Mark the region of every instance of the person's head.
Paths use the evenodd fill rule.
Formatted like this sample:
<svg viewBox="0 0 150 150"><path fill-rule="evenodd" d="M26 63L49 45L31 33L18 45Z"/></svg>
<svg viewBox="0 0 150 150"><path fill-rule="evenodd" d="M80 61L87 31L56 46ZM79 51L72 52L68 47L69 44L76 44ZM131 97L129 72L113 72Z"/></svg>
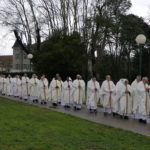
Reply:
<svg viewBox="0 0 150 150"><path fill-rule="evenodd" d="M32 77L35 78L37 77L36 74L33 74Z"/></svg>
<svg viewBox="0 0 150 150"><path fill-rule="evenodd" d="M76 77L79 81L81 78L81 77L78 73Z"/></svg>
<svg viewBox="0 0 150 150"><path fill-rule="evenodd" d="M45 77L45 74L44 73L41 77L42 81Z"/></svg>
<svg viewBox="0 0 150 150"><path fill-rule="evenodd" d="M137 82L140 82L141 80L141 75L137 75L136 78Z"/></svg>
<svg viewBox="0 0 150 150"><path fill-rule="evenodd" d="M111 76L110 75L106 75L106 80L109 81L111 80Z"/></svg>
<svg viewBox="0 0 150 150"><path fill-rule="evenodd" d="M148 83L148 77L143 77L142 79L143 83Z"/></svg>
<svg viewBox="0 0 150 150"><path fill-rule="evenodd" d="M25 77L29 76L25 73L24 76Z"/></svg>
<svg viewBox="0 0 150 150"><path fill-rule="evenodd" d="M94 81L96 81L96 76L93 76L91 79Z"/></svg>
<svg viewBox="0 0 150 150"><path fill-rule="evenodd" d="M8 78L11 78L11 75L9 73Z"/></svg>

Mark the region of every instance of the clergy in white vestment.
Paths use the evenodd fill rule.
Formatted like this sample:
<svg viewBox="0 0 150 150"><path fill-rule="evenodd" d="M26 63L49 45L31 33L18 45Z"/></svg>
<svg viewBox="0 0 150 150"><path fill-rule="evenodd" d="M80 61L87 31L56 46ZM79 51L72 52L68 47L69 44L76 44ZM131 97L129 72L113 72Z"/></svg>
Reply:
<svg viewBox="0 0 150 150"><path fill-rule="evenodd" d="M87 107L90 111L91 112L95 112L96 114L97 110L97 104L100 97L100 84L99 84L97 80L96 82L96 78L94 75L89 82L88 80L87 87L87 101L86 103Z"/></svg>
<svg viewBox="0 0 150 150"><path fill-rule="evenodd" d="M132 81L131 87L133 91L132 98L132 111L134 115L136 115L138 110L138 105L139 101L137 93L137 89L138 85L139 84L141 80L141 76L139 74L133 82Z"/></svg>
<svg viewBox="0 0 150 150"><path fill-rule="evenodd" d="M114 84L112 80L111 82L111 77L112 76L108 75L107 74L106 79L102 84L101 90L102 94L102 100L103 98L102 102L103 100L104 115L111 114L113 111L113 105L115 98L116 91L115 84Z"/></svg>
<svg viewBox="0 0 150 150"><path fill-rule="evenodd" d="M59 102L60 104L62 93L61 94L62 91L62 83L60 79L59 79L57 75L51 82L50 85L51 95L51 99L53 106L57 106L58 104Z"/></svg>
<svg viewBox="0 0 150 150"><path fill-rule="evenodd" d="M2 95L5 95L7 90L6 87L7 89L6 82L6 76L4 75L2 75Z"/></svg>
<svg viewBox="0 0 150 150"><path fill-rule="evenodd" d="M129 116L131 116L132 110L132 89L130 85L129 86L128 81L127 79L123 82L125 83L121 86L120 87L120 96L121 94L120 101L120 108L119 113L121 117L121 118L128 119Z"/></svg>
<svg viewBox="0 0 150 150"><path fill-rule="evenodd" d="M13 94L13 77L12 79L11 75L7 75L9 76L6 78L6 93L8 96L12 96Z"/></svg>
<svg viewBox="0 0 150 150"><path fill-rule="evenodd" d="M18 97L20 96L21 85L21 81L18 75L16 75L13 79L13 96Z"/></svg>
<svg viewBox="0 0 150 150"><path fill-rule="evenodd" d="M0 92L2 95L2 75L0 75Z"/></svg>
<svg viewBox="0 0 150 150"><path fill-rule="evenodd" d="M72 96L73 89L73 85L72 81L70 77L67 77L66 81L63 83L63 99L64 107L66 108L70 108L73 103L73 96L72 98L73 94Z"/></svg>
<svg viewBox="0 0 150 150"><path fill-rule="evenodd" d="M29 92L30 94L29 87L29 79L27 75L28 74L24 74L24 76L22 78L22 97L24 100L28 100L29 98Z"/></svg>
<svg viewBox="0 0 150 150"><path fill-rule="evenodd" d="M122 85L123 86L126 79L123 78L119 80L116 85L116 95L115 100L113 105L113 109L114 115L118 114L117 115L119 114L120 106L121 90Z"/></svg>
<svg viewBox="0 0 150 150"><path fill-rule="evenodd" d="M39 82L39 100L41 103L42 104L47 104L48 98L49 100L48 89L48 81L46 77L44 76L46 75L42 75L42 76Z"/></svg>
<svg viewBox="0 0 150 150"><path fill-rule="evenodd" d="M137 96L139 100L138 103L138 110L136 116L136 118L138 118L140 122L146 123L147 121L147 119L150 113L150 99L149 92L148 79L147 77L143 77L141 82L138 84L137 91Z"/></svg>
<svg viewBox="0 0 150 150"><path fill-rule="evenodd" d="M33 74L32 77L29 82L30 96L30 100L34 102L38 102L39 96L39 79L38 79L36 74Z"/></svg>
<svg viewBox="0 0 150 150"><path fill-rule="evenodd" d="M74 110L80 110L82 106L83 102L85 98L85 82L84 81L80 75L77 75L77 79L73 81L73 96Z"/></svg>

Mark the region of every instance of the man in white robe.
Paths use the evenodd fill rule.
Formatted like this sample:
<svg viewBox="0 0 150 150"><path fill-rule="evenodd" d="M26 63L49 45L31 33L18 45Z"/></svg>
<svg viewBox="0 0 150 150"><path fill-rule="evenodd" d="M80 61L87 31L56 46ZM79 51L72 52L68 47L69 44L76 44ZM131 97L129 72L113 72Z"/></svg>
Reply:
<svg viewBox="0 0 150 150"><path fill-rule="evenodd" d="M30 93L30 100L34 102L33 103L35 102L38 103L39 95L39 79L38 79L36 74L33 74L32 77L29 82L29 87L30 91L29 89Z"/></svg>
<svg viewBox="0 0 150 150"><path fill-rule="evenodd" d="M7 96L12 96L13 94L13 80L11 76L12 75L8 75L7 79L6 80L6 90L7 88L6 92Z"/></svg>
<svg viewBox="0 0 150 150"><path fill-rule="evenodd" d="M67 77L66 81L63 83L63 97L64 107L66 108L70 108L73 103L73 96L72 98L73 94L72 96L73 89L73 85L72 81L70 77Z"/></svg>
<svg viewBox="0 0 150 150"><path fill-rule="evenodd" d="M6 95L7 88L6 83L6 76L4 75L2 75L2 95Z"/></svg>
<svg viewBox="0 0 150 150"><path fill-rule="evenodd" d="M18 75L16 75L13 79L13 96L18 97L20 96L21 85L21 81Z"/></svg>
<svg viewBox="0 0 150 150"><path fill-rule="evenodd" d="M49 100L48 87L48 81L46 77L44 76L46 75L42 75L42 76L39 82L39 100L41 103L42 104L47 104L48 98Z"/></svg>
<svg viewBox="0 0 150 150"><path fill-rule="evenodd" d="M107 74L106 79L102 84L101 90L102 94L102 100L103 98L102 102L103 100L104 115L110 114L113 113L113 104L115 100L115 96L116 92L115 84L114 84L112 80L111 82L111 77L112 76L108 75Z"/></svg>
<svg viewBox="0 0 150 150"><path fill-rule="evenodd" d="M147 77L143 77L141 82L138 84L137 91L137 96L139 100L138 103L138 109L137 111L136 118L138 118L140 122L145 123L147 123L147 119L150 113L150 99L149 92L148 79Z"/></svg>
<svg viewBox="0 0 150 150"><path fill-rule="evenodd" d="M113 106L113 111L115 114L113 115L119 115L120 105L121 91L121 87L123 86L126 79L123 78L119 80L116 85L116 95L115 100Z"/></svg>
<svg viewBox="0 0 150 150"><path fill-rule="evenodd" d="M87 104L86 102L87 107L90 111L91 113L93 112L97 113L97 104L100 97L100 84L96 81L96 77L94 75L89 82L88 80L87 87Z"/></svg>
<svg viewBox="0 0 150 150"><path fill-rule="evenodd" d="M0 75L0 94L2 94L2 75Z"/></svg>
<svg viewBox="0 0 150 150"><path fill-rule="evenodd" d="M77 75L77 79L75 81L74 79L73 85L73 89L74 87L73 92L73 98L74 106L74 110L80 110L82 106L83 102L85 98L85 83L83 79L82 81L82 77L79 75Z"/></svg>
<svg viewBox="0 0 150 150"><path fill-rule="evenodd" d="M49 93L51 90L51 100L54 107L55 105L55 107L60 103L62 94L61 91L62 93L62 83L59 77L56 75L56 77L52 80L50 84L50 88Z"/></svg>
<svg viewBox="0 0 150 150"><path fill-rule="evenodd" d="M132 98L132 102L133 100L132 105L132 111L135 117L136 113L137 115L138 105L139 101L137 91L138 84L139 84L141 80L141 76L139 74L133 82L132 81L131 87L133 91Z"/></svg>
<svg viewBox="0 0 150 150"><path fill-rule="evenodd" d="M121 118L128 119L129 115L130 116L132 112L132 89L130 85L129 86L128 81L127 79L124 81L124 85L123 83L121 87L120 85L120 97L121 95L120 100L120 106L119 113L121 117Z"/></svg>
<svg viewBox="0 0 150 150"><path fill-rule="evenodd" d="M29 79L27 75L28 74L24 74L24 76L22 78L22 97L26 102L29 98L29 92L30 94L29 87Z"/></svg>

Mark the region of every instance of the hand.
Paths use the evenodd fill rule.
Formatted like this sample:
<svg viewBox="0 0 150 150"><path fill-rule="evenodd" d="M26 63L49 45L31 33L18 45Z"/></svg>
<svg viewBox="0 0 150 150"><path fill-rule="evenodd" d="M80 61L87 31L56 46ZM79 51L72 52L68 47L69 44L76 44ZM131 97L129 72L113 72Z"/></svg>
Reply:
<svg viewBox="0 0 150 150"><path fill-rule="evenodd" d="M112 91L110 91L110 94L112 94Z"/></svg>
<svg viewBox="0 0 150 150"><path fill-rule="evenodd" d="M78 86L78 88L81 88L81 86Z"/></svg>
<svg viewBox="0 0 150 150"><path fill-rule="evenodd" d="M95 91L97 91L97 88L95 88Z"/></svg>
<svg viewBox="0 0 150 150"><path fill-rule="evenodd" d="M129 94L129 91L125 91L126 94Z"/></svg>
<svg viewBox="0 0 150 150"><path fill-rule="evenodd" d="M60 87L57 86L54 88L58 89Z"/></svg>
<svg viewBox="0 0 150 150"><path fill-rule="evenodd" d="M68 88L70 88L70 85L68 85Z"/></svg>

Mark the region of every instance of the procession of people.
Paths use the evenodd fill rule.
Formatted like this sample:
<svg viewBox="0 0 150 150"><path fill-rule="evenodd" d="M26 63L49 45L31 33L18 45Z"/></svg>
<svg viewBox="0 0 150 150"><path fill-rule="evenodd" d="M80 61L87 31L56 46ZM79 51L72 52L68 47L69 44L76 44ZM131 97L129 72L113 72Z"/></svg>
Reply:
<svg viewBox="0 0 150 150"><path fill-rule="evenodd" d="M150 88L148 84L148 77L142 77L138 75L130 86L128 79L123 78L118 81L115 85L111 79L111 75L106 75L106 79L102 83L102 85L97 81L96 76L91 76L91 79L87 82L87 86L81 75L77 75L74 81L68 76L64 82L62 80L59 74L54 77L50 83L44 74L38 80L37 74L33 74L31 80L26 73L22 77L18 75L13 77L10 75L6 76L4 75L0 75L0 93L3 95L17 97L25 101L31 101L34 103L39 103L42 105L50 104L55 108L59 105L63 106L66 109L74 108L75 111L80 111L85 103L89 112L97 114L98 106L103 107L103 112L105 116L112 114L115 117L119 117L123 119L127 119L131 118L138 119L142 123L147 123L147 120L150 115Z"/></svg>

